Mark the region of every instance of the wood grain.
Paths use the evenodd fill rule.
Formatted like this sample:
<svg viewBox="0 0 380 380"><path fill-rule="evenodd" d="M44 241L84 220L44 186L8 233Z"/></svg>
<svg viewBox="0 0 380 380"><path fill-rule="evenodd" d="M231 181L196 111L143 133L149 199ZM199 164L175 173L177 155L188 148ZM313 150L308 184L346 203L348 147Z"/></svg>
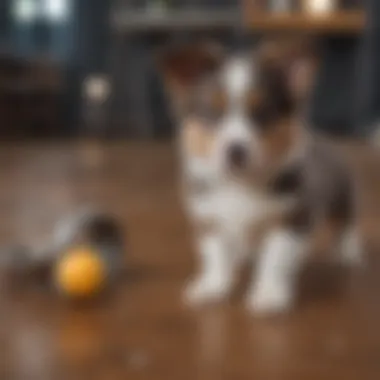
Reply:
<svg viewBox="0 0 380 380"><path fill-rule="evenodd" d="M245 21L249 29L259 32L304 32L322 34L357 34L362 32L365 26L366 20L364 11L338 11L331 14L323 15L318 15L306 14L305 12L283 13L275 14L258 10L257 12L246 12Z"/></svg>
<svg viewBox="0 0 380 380"><path fill-rule="evenodd" d="M322 263L308 269L301 283L300 302L297 308L286 316L272 319L258 319L248 314L244 308L241 293L223 305L192 311L182 305L181 294L184 284L194 272L196 263L187 223L180 206L177 190L175 150L168 144L152 144L138 143L100 146L76 144L2 146L0 150L0 202L2 209L0 220L0 235L4 244L10 241L33 240L40 242L49 238L54 222L67 212L78 209L84 202L95 202L118 215L128 240L128 274L114 293L92 305L70 305L45 289L31 287L13 292L2 287L0 294L0 339L2 350L0 361L0 379L11 380L78 379L82 380L113 379L195 380L246 379L336 380L377 379L380 372L380 262L379 257L380 187L379 154L357 144L345 145L343 149L360 185L360 220L370 259L369 265L361 272Z"/></svg>

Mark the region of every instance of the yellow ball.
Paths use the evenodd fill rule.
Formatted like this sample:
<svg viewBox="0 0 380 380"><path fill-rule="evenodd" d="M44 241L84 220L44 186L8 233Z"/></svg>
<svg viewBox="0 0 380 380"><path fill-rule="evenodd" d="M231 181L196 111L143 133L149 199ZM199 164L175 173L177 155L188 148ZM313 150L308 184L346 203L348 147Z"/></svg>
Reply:
<svg viewBox="0 0 380 380"><path fill-rule="evenodd" d="M75 248L63 255L63 257L58 261L56 269L56 283L60 291L64 294L70 297L87 297L95 295L105 286L106 280L106 271L104 263L96 252L90 248L84 247L79 248Z"/></svg>

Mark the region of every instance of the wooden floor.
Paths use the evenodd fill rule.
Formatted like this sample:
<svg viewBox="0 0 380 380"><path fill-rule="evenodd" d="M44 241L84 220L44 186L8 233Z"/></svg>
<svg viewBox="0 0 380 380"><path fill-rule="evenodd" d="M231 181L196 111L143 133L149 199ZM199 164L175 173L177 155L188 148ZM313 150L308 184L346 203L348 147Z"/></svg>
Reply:
<svg viewBox="0 0 380 380"><path fill-rule="evenodd" d="M276 319L257 319L247 313L239 295L225 305L196 311L187 309L182 305L180 296L184 283L194 271L195 263L186 222L179 205L175 176L176 164L172 148L165 145L113 145L97 150L79 144L69 146L59 145L5 146L0 149L0 236L4 244L22 242L42 244L49 240L53 224L63 215L89 201L99 203L119 216L128 237L129 272L112 297L93 305L72 306L50 292L37 286L15 291L2 290L0 302L0 380L90 379L219 380L223 379L292 380L376 380L380 378L380 258L380 188L380 158L366 148L350 147L344 150L363 189L361 196L361 221L369 255L369 266L363 271L350 271L325 264L311 269L302 285L300 304L291 314Z"/></svg>

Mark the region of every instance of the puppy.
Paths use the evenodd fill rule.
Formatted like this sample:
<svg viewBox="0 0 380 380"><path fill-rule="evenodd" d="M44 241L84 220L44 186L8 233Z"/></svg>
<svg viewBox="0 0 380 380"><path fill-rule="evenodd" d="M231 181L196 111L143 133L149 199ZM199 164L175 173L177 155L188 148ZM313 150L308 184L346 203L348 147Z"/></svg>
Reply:
<svg viewBox="0 0 380 380"><path fill-rule="evenodd" d="M284 311L293 305L295 297L295 278L308 253L313 231L323 223L328 223L336 241L350 241L350 259L357 258L358 240L352 233L353 216L352 185L348 172L331 147L315 138L305 126L301 116L306 105L317 60L309 44L302 41L271 40L262 43L252 52L226 52L218 46L204 42L192 43L166 49L160 61L168 91L172 100L173 112L179 124L179 151L181 159L185 206L194 227L200 262L200 273L186 290L186 300L193 304L219 301L227 297L233 288L240 265L257 251L258 257L255 278L249 288L247 298L247 307L255 313L270 313Z"/></svg>

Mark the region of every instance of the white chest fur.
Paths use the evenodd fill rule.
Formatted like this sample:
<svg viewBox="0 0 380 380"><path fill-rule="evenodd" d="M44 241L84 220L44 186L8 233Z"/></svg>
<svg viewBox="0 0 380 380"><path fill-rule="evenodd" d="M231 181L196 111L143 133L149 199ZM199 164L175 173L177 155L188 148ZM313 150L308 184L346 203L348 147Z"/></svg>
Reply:
<svg viewBox="0 0 380 380"><path fill-rule="evenodd" d="M233 183L227 183L222 185L216 186L208 191L191 193L187 197L187 204L189 213L197 220L202 221L211 221L219 226L225 232L234 234L239 233L264 220L285 209L289 203L283 200L255 191L244 186Z"/></svg>
<svg viewBox="0 0 380 380"><path fill-rule="evenodd" d="M211 159L198 159L184 155L183 157L183 176L185 179L185 204L190 217L197 222L210 222L220 228L225 233L230 233L234 235L239 235L246 230L287 209L291 205L289 201L242 184L231 178L227 179L220 176L215 168L214 163Z"/></svg>
<svg viewBox="0 0 380 380"><path fill-rule="evenodd" d="M235 230L247 228L250 224L258 222L263 218L266 213L268 207L267 200L262 196L244 187L233 184L227 184L215 190L213 206L215 217L221 227L231 232Z"/></svg>

